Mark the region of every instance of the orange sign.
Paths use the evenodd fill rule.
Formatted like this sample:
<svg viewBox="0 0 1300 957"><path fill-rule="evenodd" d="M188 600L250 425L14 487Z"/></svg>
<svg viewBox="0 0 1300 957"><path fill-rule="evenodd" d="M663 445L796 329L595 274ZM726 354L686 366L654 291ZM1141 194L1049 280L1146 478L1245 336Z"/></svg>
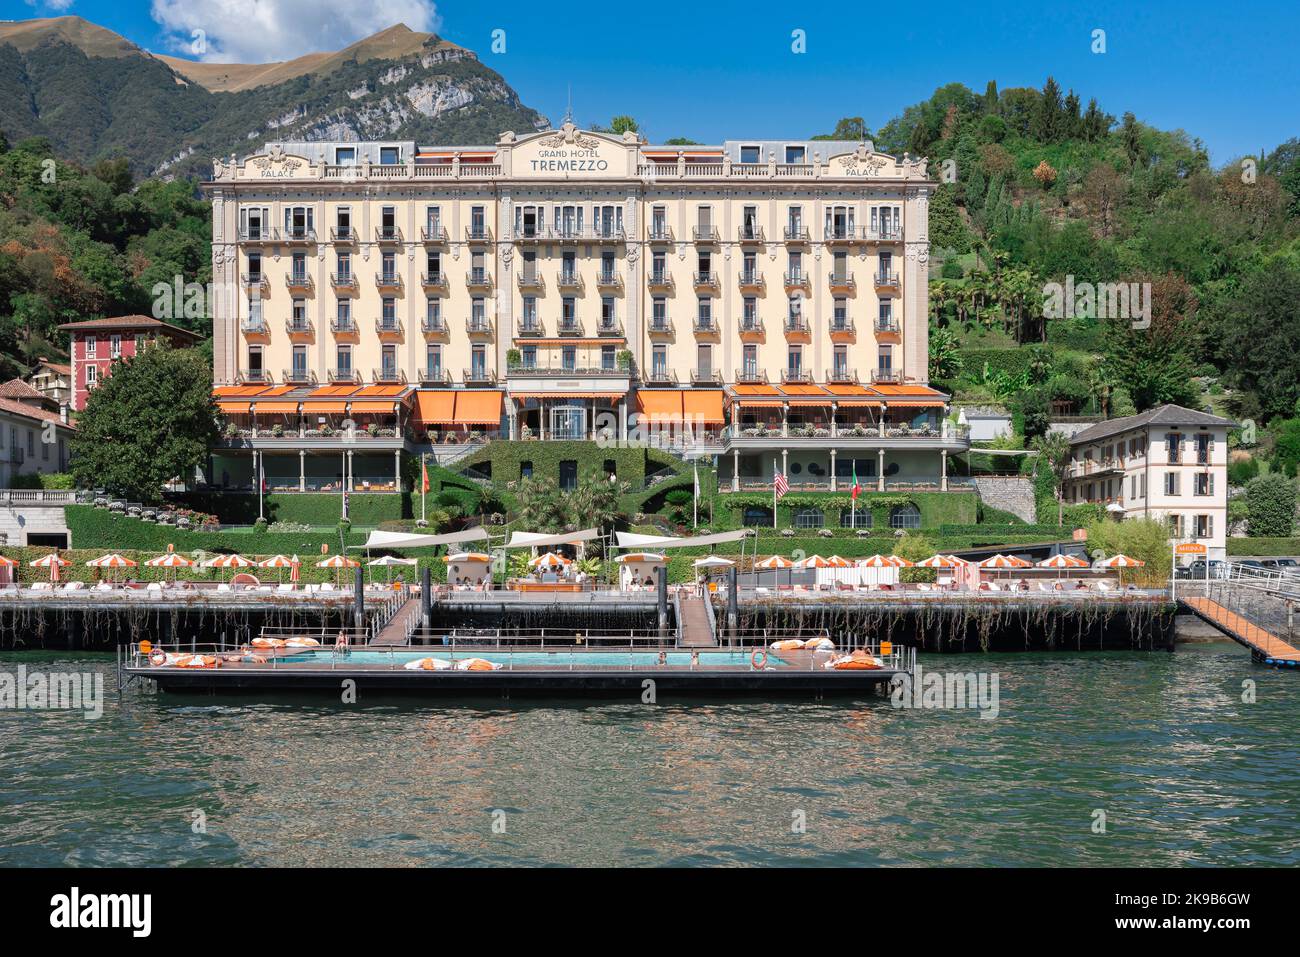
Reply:
<svg viewBox="0 0 1300 957"><path fill-rule="evenodd" d="M892 643L887 641L882 641L880 644L880 654L883 656L888 656L892 654Z"/></svg>
<svg viewBox="0 0 1300 957"><path fill-rule="evenodd" d="M146 640L142 640L139 644L139 652L143 655L149 655L152 649L152 645L150 641Z"/></svg>
<svg viewBox="0 0 1300 957"><path fill-rule="evenodd" d="M1175 553L1179 555L1201 555L1206 554L1207 550L1206 546L1201 543L1180 543L1175 546Z"/></svg>

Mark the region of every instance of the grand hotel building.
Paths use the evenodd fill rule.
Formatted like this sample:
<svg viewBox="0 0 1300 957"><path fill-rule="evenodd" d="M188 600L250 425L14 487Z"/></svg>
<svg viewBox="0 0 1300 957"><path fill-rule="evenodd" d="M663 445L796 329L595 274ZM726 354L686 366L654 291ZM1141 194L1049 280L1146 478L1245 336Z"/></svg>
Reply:
<svg viewBox="0 0 1300 957"><path fill-rule="evenodd" d="M854 471L866 486L947 487L947 458L968 444L944 419L946 398L927 384L927 199L934 187L921 160L880 155L867 143L826 141L737 141L709 147L650 146L637 136L587 132L568 125L521 138L506 132L493 147L424 149L411 142L271 143L256 155L216 162L212 179L214 284L220 293L214 311L214 388L229 425L209 476L215 484L247 487L260 463L267 487L284 489L387 488L399 480L402 456L429 449L447 461L482 439L650 439L717 456L722 489L769 485L774 468L783 468L795 487L838 488Z"/></svg>

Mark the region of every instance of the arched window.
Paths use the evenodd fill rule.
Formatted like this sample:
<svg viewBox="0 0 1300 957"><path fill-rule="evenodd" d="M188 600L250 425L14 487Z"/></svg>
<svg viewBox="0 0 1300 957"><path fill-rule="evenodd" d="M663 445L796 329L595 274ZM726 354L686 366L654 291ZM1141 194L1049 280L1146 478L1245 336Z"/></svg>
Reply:
<svg viewBox="0 0 1300 957"><path fill-rule="evenodd" d="M873 527L872 513L869 507L858 506L855 514L854 509L842 509L840 517L840 524L842 528L869 529Z"/></svg>
<svg viewBox="0 0 1300 957"><path fill-rule="evenodd" d="M921 527L921 515L919 509L913 504L909 504L892 507L889 515L890 527L896 529L917 529Z"/></svg>
<svg viewBox="0 0 1300 957"><path fill-rule="evenodd" d="M771 527L773 523L773 517L771 508L755 506L745 508L742 518L742 524L747 527Z"/></svg>
<svg viewBox="0 0 1300 957"><path fill-rule="evenodd" d="M824 513L820 508L806 507L794 510L793 522L794 528L807 529L821 529L824 525Z"/></svg>

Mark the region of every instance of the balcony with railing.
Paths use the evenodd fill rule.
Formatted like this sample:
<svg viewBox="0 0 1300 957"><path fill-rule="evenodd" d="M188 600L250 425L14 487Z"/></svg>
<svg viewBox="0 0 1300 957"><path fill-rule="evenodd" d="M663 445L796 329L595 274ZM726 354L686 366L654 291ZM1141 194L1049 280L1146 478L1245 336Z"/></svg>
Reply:
<svg viewBox="0 0 1300 957"><path fill-rule="evenodd" d="M282 380L285 384L302 385L316 384L317 380L315 372L303 366L284 370Z"/></svg>
<svg viewBox="0 0 1300 957"><path fill-rule="evenodd" d="M784 229L784 239L786 243L793 244L806 244L810 242L810 233L808 229L801 225L792 225L788 224Z"/></svg>
<svg viewBox="0 0 1300 957"><path fill-rule="evenodd" d="M706 243L711 244L719 242L720 236L718 229L711 225L695 225L692 229L692 235L694 243Z"/></svg>
<svg viewBox="0 0 1300 957"><path fill-rule="evenodd" d="M765 330L764 321L758 316L742 316L738 323L738 329L743 342L758 342L765 339Z"/></svg>
<svg viewBox="0 0 1300 957"><path fill-rule="evenodd" d="M601 317L596 324L596 336L603 338L621 338L623 335L623 327L621 322L617 318L611 317Z"/></svg>
<svg viewBox="0 0 1300 957"><path fill-rule="evenodd" d="M892 317L877 317L874 324L875 332L879 335L897 335L900 331L898 320Z"/></svg>
<svg viewBox="0 0 1300 957"><path fill-rule="evenodd" d="M314 338L314 327L312 321L306 318L295 319L291 318L285 321L286 333L291 342L299 342L308 341Z"/></svg>
<svg viewBox="0 0 1300 957"><path fill-rule="evenodd" d="M352 245L357 241L357 234L356 230L349 227L341 229L337 227L331 227L330 232L330 238L332 243Z"/></svg>
<svg viewBox="0 0 1300 957"><path fill-rule="evenodd" d="M582 337L584 334L584 325L580 320L575 317L561 317L557 324L557 335L563 337Z"/></svg>
<svg viewBox="0 0 1300 957"><path fill-rule="evenodd" d="M332 368L328 370L328 379L330 383L342 383L359 382L360 378L356 370L350 366Z"/></svg>
<svg viewBox="0 0 1300 957"><path fill-rule="evenodd" d="M788 340L808 340L810 336L810 326L807 320L801 315L787 315L783 323L783 332Z"/></svg>
<svg viewBox="0 0 1300 957"><path fill-rule="evenodd" d="M648 277L648 286L652 291L671 292L675 289L675 283L672 274L666 271L662 272L652 270Z"/></svg>
<svg viewBox="0 0 1300 957"><path fill-rule="evenodd" d="M260 290L262 297L264 298L270 295L270 284L266 273L257 273L253 274L241 274L241 284L247 293L255 289Z"/></svg>
<svg viewBox="0 0 1300 957"><path fill-rule="evenodd" d="M538 338L544 336L544 329L541 320L536 317L522 317L517 321L516 328L516 338Z"/></svg>
<svg viewBox="0 0 1300 957"><path fill-rule="evenodd" d="M378 290L385 292L400 292L403 287L403 281L401 275L395 272L381 272L376 273L376 286Z"/></svg>
<svg viewBox="0 0 1300 957"><path fill-rule="evenodd" d="M899 290L899 278L897 272L889 271L881 271L877 270L873 275L873 282L877 291Z"/></svg>
<svg viewBox="0 0 1300 957"><path fill-rule="evenodd" d="M404 384L408 381L405 372L396 366L388 366L386 365L373 370L373 380L376 383L387 384Z"/></svg>
<svg viewBox="0 0 1300 957"><path fill-rule="evenodd" d="M466 242L479 244L492 242L492 230L488 226L481 224L471 224L465 229Z"/></svg>
<svg viewBox="0 0 1300 957"><path fill-rule="evenodd" d="M665 366L661 367L652 366L651 368L642 372L641 377L644 384L655 386L671 386L677 384L677 376L675 371Z"/></svg>
<svg viewBox="0 0 1300 957"><path fill-rule="evenodd" d="M286 288L292 293L298 293L302 294L309 293L314 289L314 282L311 276L305 272L297 272L291 271L285 274L285 280Z"/></svg>
<svg viewBox="0 0 1300 957"><path fill-rule="evenodd" d="M431 273L422 272L420 275L420 280L422 288L427 291L440 291L444 293L449 292L449 278L447 273L442 271Z"/></svg>
<svg viewBox="0 0 1300 957"><path fill-rule="evenodd" d="M375 227L375 242L381 245L399 245L403 244L403 234L401 229L395 226L387 228L381 226Z"/></svg>
<svg viewBox="0 0 1300 957"><path fill-rule="evenodd" d="M693 332L700 337L717 337L720 333L720 328L718 323L710 316L703 316L697 314L694 319L693 326Z"/></svg>
<svg viewBox="0 0 1300 957"><path fill-rule="evenodd" d="M359 287L358 281L354 273L349 272L335 272L331 273L331 287L336 291L350 291L354 292L358 291Z"/></svg>
<svg viewBox="0 0 1300 957"><path fill-rule="evenodd" d="M810 280L808 274L801 271L797 272L786 272L784 275L784 288L789 293L801 290L806 292L810 291Z"/></svg>
<svg viewBox="0 0 1300 957"><path fill-rule="evenodd" d="M462 381L467 385L496 385L496 376L494 372L489 370L485 367L473 367L463 370L463 377Z"/></svg>
<svg viewBox="0 0 1300 957"><path fill-rule="evenodd" d="M647 332L651 337L663 339L670 338L674 335L674 329L671 317L665 315L656 317L652 316L649 320L647 326Z"/></svg>
<svg viewBox="0 0 1300 957"><path fill-rule="evenodd" d="M709 272L697 272L693 273L693 286L696 291L717 293L719 290L719 282L717 273L711 271Z"/></svg>
<svg viewBox="0 0 1300 957"><path fill-rule="evenodd" d="M521 291L536 292L541 292L544 288L544 281L542 275L535 270L530 271L526 270L521 270L517 276L517 283L518 287Z"/></svg>
<svg viewBox="0 0 1300 957"><path fill-rule="evenodd" d="M239 230L239 242L246 244L266 244L278 242L278 231L272 227L252 229L246 227Z"/></svg>
<svg viewBox="0 0 1300 957"><path fill-rule="evenodd" d="M241 330L246 336L255 337L260 337L269 335L269 327L264 317L243 317L240 321L240 326Z"/></svg>
<svg viewBox="0 0 1300 957"><path fill-rule="evenodd" d="M648 229L648 240L653 243L672 243L674 240L674 234L672 228L666 224L658 223L651 223Z"/></svg>
<svg viewBox="0 0 1300 957"><path fill-rule="evenodd" d="M358 328L356 323L351 317L336 317L331 319L330 324L331 332L337 337L355 337L358 333Z"/></svg>
<svg viewBox="0 0 1300 957"><path fill-rule="evenodd" d="M279 236L282 242L292 245L308 245L317 243L317 235L314 229L303 227L292 227L282 231Z"/></svg>
<svg viewBox="0 0 1300 957"><path fill-rule="evenodd" d="M421 227L421 241L425 244L445 244L448 240L448 234L444 226L439 225Z"/></svg>
<svg viewBox="0 0 1300 957"><path fill-rule="evenodd" d="M830 338L833 343L850 343L856 341L856 330L854 321L849 318L832 318L829 327Z"/></svg>
<svg viewBox="0 0 1300 957"><path fill-rule="evenodd" d="M446 323L441 316L430 316L426 314L421 321L421 332L427 337L439 337L446 336L449 331Z"/></svg>
<svg viewBox="0 0 1300 957"><path fill-rule="evenodd" d="M616 270L611 269L607 270L601 269L597 276L597 287L604 290L615 291L623 289L623 280L621 274Z"/></svg>
<svg viewBox="0 0 1300 957"><path fill-rule="evenodd" d="M763 228L756 224L743 224L739 227L738 234L738 241L742 244L763 244L765 241Z"/></svg>
<svg viewBox="0 0 1300 957"><path fill-rule="evenodd" d="M701 386L720 386L722 382L721 371L712 369L691 368L691 381L692 385Z"/></svg>
<svg viewBox="0 0 1300 957"><path fill-rule="evenodd" d="M452 381L450 372L440 366L426 366L419 370L419 382L423 385L445 386L450 385Z"/></svg>
<svg viewBox="0 0 1300 957"><path fill-rule="evenodd" d="M903 236L901 227L891 225L887 227L869 227L864 230L864 238L869 242L894 242L901 241Z"/></svg>
<svg viewBox="0 0 1300 957"><path fill-rule="evenodd" d="M376 332L381 342L401 342L404 338L404 327L402 322L395 318L377 318L376 323Z"/></svg>
<svg viewBox="0 0 1300 957"><path fill-rule="evenodd" d="M832 293L850 294L854 292L856 287L852 273L848 272L832 272L829 277L829 288Z"/></svg>
<svg viewBox="0 0 1300 957"><path fill-rule="evenodd" d="M585 286L582 276L576 271L561 270L558 275L557 280L557 288L563 291L580 293L584 290Z"/></svg>
<svg viewBox="0 0 1300 957"><path fill-rule="evenodd" d="M890 368L878 368L872 370L872 383L889 384L898 384L903 379L900 371Z"/></svg>
<svg viewBox="0 0 1300 957"><path fill-rule="evenodd" d="M812 372L799 368L783 368L781 376L781 382L787 384L807 384L812 382Z"/></svg>
<svg viewBox="0 0 1300 957"><path fill-rule="evenodd" d="M519 363L509 365L506 376L510 381L511 388L528 388L557 378L574 379L598 379L602 380L599 384L603 387L626 390L630 385L631 369L614 365L586 366L562 363L557 366Z"/></svg>
<svg viewBox="0 0 1300 957"><path fill-rule="evenodd" d="M738 276L738 286L741 292L760 293L765 289L765 281L763 275L756 269L754 270L742 270Z"/></svg>
<svg viewBox="0 0 1300 957"><path fill-rule="evenodd" d="M735 382L739 384L767 384L768 378L766 370L760 367L756 365L747 365L742 367L736 371L736 375Z"/></svg>
<svg viewBox="0 0 1300 957"><path fill-rule="evenodd" d="M485 316L469 316L466 321L466 330L468 335L474 337L492 336L493 328L491 320Z"/></svg>
<svg viewBox="0 0 1300 957"><path fill-rule="evenodd" d="M846 366L840 367L834 367L828 370L826 381L835 384L849 384L856 385L860 381L856 371Z"/></svg>
<svg viewBox="0 0 1300 957"><path fill-rule="evenodd" d="M824 230L824 242L831 244L839 244L860 242L863 238L863 231L856 227L843 224L831 224Z"/></svg>
<svg viewBox="0 0 1300 957"><path fill-rule="evenodd" d="M238 373L236 378L240 384L268 384L272 382L272 378L269 371L263 369L255 370L242 370Z"/></svg>
<svg viewBox="0 0 1300 957"><path fill-rule="evenodd" d="M466 278L467 288L472 291L489 291L492 285L492 278L490 272L484 268L473 268L467 271Z"/></svg>

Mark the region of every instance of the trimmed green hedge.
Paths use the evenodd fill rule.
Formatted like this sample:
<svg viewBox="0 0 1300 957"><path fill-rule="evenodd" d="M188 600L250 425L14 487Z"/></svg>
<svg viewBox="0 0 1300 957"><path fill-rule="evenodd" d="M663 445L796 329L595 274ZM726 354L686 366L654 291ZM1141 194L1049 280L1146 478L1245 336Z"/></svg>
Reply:
<svg viewBox="0 0 1300 957"><path fill-rule="evenodd" d="M501 485L519 481L521 462L531 462L533 476L559 480L559 463L564 460L576 460L579 478L601 469L607 460L613 460L618 480L632 482L634 487L640 487L644 482L647 469L647 450L643 448L601 448L595 442L579 441L493 440L482 449L457 463L460 468L481 468L490 461L492 482ZM652 472L660 466L651 466Z"/></svg>
<svg viewBox="0 0 1300 957"><path fill-rule="evenodd" d="M217 552L235 552L269 555L280 553L305 555L319 554L321 544L329 544L332 552L339 551L339 537L337 532L274 533L268 532L207 532L182 530L172 526L162 526L87 505L69 505L64 508L71 544L77 549L122 550L149 550L152 556L163 552L168 544L174 544L177 550L186 552L198 549ZM353 531L347 535L347 545L360 545L365 541L366 533Z"/></svg>
<svg viewBox="0 0 1300 957"><path fill-rule="evenodd" d="M341 493L268 493L263 496L264 510L269 521L293 522L313 526L332 526L339 521L341 514ZM252 525L258 517L258 495L252 492L192 492L169 496L169 500L179 505L216 515L223 525ZM376 526L383 521L414 517L410 493L377 493L353 493L349 498L349 514L354 526ZM418 513L418 494L413 502Z"/></svg>
<svg viewBox="0 0 1300 957"><path fill-rule="evenodd" d="M1227 541L1227 554L1231 556L1251 557L1288 556L1300 556L1300 538L1294 537L1229 537Z"/></svg>
<svg viewBox="0 0 1300 957"><path fill-rule="evenodd" d="M858 497L857 510L871 509L873 523L871 532L890 532L889 513L895 506L914 504L921 512L921 528L927 529L950 524L975 525L978 516L979 498L974 494L946 492L891 493L865 492ZM851 510L852 502L850 494L845 492L791 492L782 498L777 509L777 528L793 527L795 510L807 507L820 508L826 513L826 527L839 532L839 512ZM754 507L771 509L772 493L720 493L715 501L715 516L725 509L731 513L725 527L740 527L744 509ZM854 530L844 529L851 536Z"/></svg>

